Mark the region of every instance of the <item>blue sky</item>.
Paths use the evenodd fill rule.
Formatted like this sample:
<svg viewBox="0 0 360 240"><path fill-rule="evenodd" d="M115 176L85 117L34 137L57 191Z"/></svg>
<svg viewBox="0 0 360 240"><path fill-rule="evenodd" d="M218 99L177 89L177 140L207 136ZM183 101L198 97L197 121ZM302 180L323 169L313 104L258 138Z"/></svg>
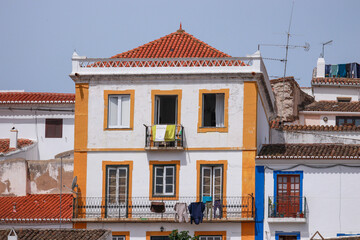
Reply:
<svg viewBox="0 0 360 240"><path fill-rule="evenodd" d="M177 30L181 21L185 31L218 49L235 57L245 56L256 51L258 43L277 44L285 44L290 15L292 0L254 0L250 1L234 0L181 1L167 0L133 0L129 1L113 0L96 1L74 0L51 1L47 0L1 0L0 5L0 74L1 89L23 89L27 91L52 92L74 92L74 84L68 76L71 71L71 56L75 48L80 56L95 57L108 57L131 49ZM290 44L303 45L307 41L311 46L310 51L306 52L301 49L290 50L289 54L287 75L295 77L301 86L310 86L312 71L321 52L321 43L330 40L335 41L325 49L325 61L332 64L352 62L360 62L360 35L358 20L360 0L337 1L333 0L295 0ZM276 47L261 47L261 53L264 58L284 58L285 49ZM283 62L264 60L270 76L283 76Z"/></svg>

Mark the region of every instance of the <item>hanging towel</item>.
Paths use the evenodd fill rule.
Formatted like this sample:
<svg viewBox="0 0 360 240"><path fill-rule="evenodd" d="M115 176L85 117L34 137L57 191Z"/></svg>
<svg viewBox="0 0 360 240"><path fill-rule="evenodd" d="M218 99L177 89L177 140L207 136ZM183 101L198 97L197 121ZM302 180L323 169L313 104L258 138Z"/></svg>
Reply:
<svg viewBox="0 0 360 240"><path fill-rule="evenodd" d="M164 213L165 211L165 203L163 202L151 202L151 204L150 208L151 212L160 213Z"/></svg>
<svg viewBox="0 0 360 240"><path fill-rule="evenodd" d="M329 64L325 65L325 77L329 77L330 76L330 72L331 66L332 65Z"/></svg>
<svg viewBox="0 0 360 240"><path fill-rule="evenodd" d="M337 77L338 71L338 65L331 65L331 68L330 77Z"/></svg>
<svg viewBox="0 0 360 240"><path fill-rule="evenodd" d="M351 73L350 68L351 68L351 64L349 63L347 64L346 65L346 77L349 78L350 78Z"/></svg>
<svg viewBox="0 0 360 240"><path fill-rule="evenodd" d="M175 125L156 125L152 126L152 131L153 141L156 142L171 141L175 141Z"/></svg>
<svg viewBox="0 0 360 240"><path fill-rule="evenodd" d="M357 78L357 63L351 63L350 70L350 78Z"/></svg>
<svg viewBox="0 0 360 240"><path fill-rule="evenodd" d="M176 203L174 207L175 213L175 221L178 222L189 222L189 216L188 208L186 203Z"/></svg>
<svg viewBox="0 0 360 240"><path fill-rule="evenodd" d="M341 77L346 77L346 64L339 64L338 67L338 76Z"/></svg>
<svg viewBox="0 0 360 240"><path fill-rule="evenodd" d="M167 125L165 135L165 141L175 141L175 125Z"/></svg>
<svg viewBox="0 0 360 240"><path fill-rule="evenodd" d="M197 225L202 222L204 214L203 213L205 209L205 204L202 202L194 202L190 204L188 208L191 216L191 225L193 221Z"/></svg>

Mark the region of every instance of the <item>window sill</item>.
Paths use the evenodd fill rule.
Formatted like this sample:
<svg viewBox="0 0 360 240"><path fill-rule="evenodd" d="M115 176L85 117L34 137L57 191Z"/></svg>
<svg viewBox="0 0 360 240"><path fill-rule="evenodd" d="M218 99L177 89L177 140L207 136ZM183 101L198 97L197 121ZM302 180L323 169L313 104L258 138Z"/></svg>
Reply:
<svg viewBox="0 0 360 240"><path fill-rule="evenodd" d="M149 200L153 201L151 200L179 200L179 197L175 196L169 196L164 195L160 196L151 196L150 195Z"/></svg>
<svg viewBox="0 0 360 240"><path fill-rule="evenodd" d="M104 128L104 131L131 131L134 129L132 128Z"/></svg>
<svg viewBox="0 0 360 240"><path fill-rule="evenodd" d="M287 217L284 217L280 218L268 218L268 222L271 223L306 223L306 218L295 218Z"/></svg>
<svg viewBox="0 0 360 240"><path fill-rule="evenodd" d="M226 126L224 127L198 127L198 133L211 132L226 132L227 134L228 130L228 127Z"/></svg>

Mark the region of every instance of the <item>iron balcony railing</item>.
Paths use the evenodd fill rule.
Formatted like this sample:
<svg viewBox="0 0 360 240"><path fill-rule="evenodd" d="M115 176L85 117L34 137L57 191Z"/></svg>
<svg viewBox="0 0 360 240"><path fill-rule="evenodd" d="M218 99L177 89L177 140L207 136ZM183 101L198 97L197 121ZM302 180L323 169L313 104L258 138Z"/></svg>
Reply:
<svg viewBox="0 0 360 240"><path fill-rule="evenodd" d="M78 221L102 221L100 220L109 221L174 221L176 212L174 208L177 203L184 203L188 206L193 202L197 201L197 197L180 197L176 200L171 200L168 198L155 198L158 200L150 200L149 197L134 197L130 198L114 199L99 197L88 197L84 198L80 197L75 201L74 208L74 219ZM208 202L205 204L204 217L204 221L253 221L255 212L254 203L254 197L250 196L245 197L227 197L220 201Z"/></svg>
<svg viewBox="0 0 360 240"><path fill-rule="evenodd" d="M154 125L152 126L148 126L144 124L145 128L145 149L148 150L183 150L184 148L184 128L181 124L175 125L175 136L173 141L154 141L153 129Z"/></svg>
<svg viewBox="0 0 360 240"><path fill-rule="evenodd" d="M294 196L269 196L268 199L268 217L271 218L306 218L307 212L307 206L306 197Z"/></svg>

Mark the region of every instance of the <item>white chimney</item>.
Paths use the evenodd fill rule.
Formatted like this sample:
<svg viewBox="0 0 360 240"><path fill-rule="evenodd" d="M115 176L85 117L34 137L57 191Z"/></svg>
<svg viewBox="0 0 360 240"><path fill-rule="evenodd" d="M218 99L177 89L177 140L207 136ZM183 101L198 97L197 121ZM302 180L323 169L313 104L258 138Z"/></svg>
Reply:
<svg viewBox="0 0 360 240"><path fill-rule="evenodd" d="M322 78L325 77L325 62L324 58L320 57L319 59L318 57L317 66L317 72L316 77Z"/></svg>
<svg viewBox="0 0 360 240"><path fill-rule="evenodd" d="M17 148L18 132L19 131L14 128L16 127L13 127L10 131L10 141L9 148Z"/></svg>
<svg viewBox="0 0 360 240"><path fill-rule="evenodd" d="M8 235L7 239L10 240L17 240L18 238L18 237L14 229L11 229L11 230Z"/></svg>

